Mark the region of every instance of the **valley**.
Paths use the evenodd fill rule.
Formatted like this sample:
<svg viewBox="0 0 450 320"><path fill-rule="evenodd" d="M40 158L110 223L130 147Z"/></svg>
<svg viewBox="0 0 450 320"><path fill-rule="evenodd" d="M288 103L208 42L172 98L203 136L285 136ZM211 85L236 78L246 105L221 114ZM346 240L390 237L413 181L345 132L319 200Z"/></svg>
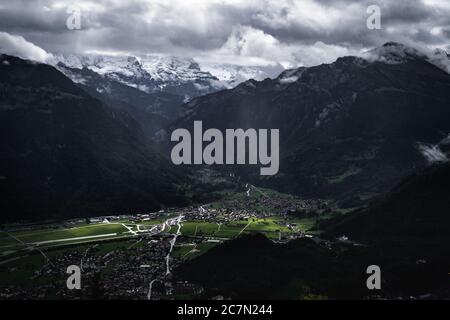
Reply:
<svg viewBox="0 0 450 320"><path fill-rule="evenodd" d="M91 296L93 289L103 292L101 298L160 299L174 298L180 295L193 298L201 293L203 289L194 283L181 281L176 270L184 262L196 258L216 246L241 236L258 233L278 243L286 243L298 238L313 237L320 232L314 228L323 215L317 209L326 205L318 200L305 200L250 186L251 194L243 187L241 193L231 190L225 192L221 200L199 206L168 209L146 214L118 215L23 225L6 224L2 226L0 233L0 272L2 280L0 287L0 297L12 299L38 299L42 297L67 298L74 294L83 299ZM75 293L65 289L65 268L73 264L82 267L83 290ZM51 276L53 280L51 285L45 281ZM261 205L260 209L255 210L253 205ZM132 291L129 283L135 284ZM308 209L309 213L299 213Z"/></svg>
<svg viewBox="0 0 450 320"><path fill-rule="evenodd" d="M8 55L0 55L0 213L0 299L126 299L149 300L182 299L449 299L450 233L448 212L450 140L450 74L430 57L396 42L388 42L362 56L344 56L331 63L287 70L273 78L243 80L230 88L218 85L216 77L200 68L196 61L162 57L105 56L63 57L49 65ZM379 264L383 275L381 291L370 291L365 285L367 265ZM80 266L82 277L81 290L66 289L67 266ZM222 134L234 127L239 133L237 150L228 149ZM259 143L269 128L274 134L270 158L267 147ZM262 165L271 164L269 176L258 170L256 149ZM179 157L171 162L170 151L178 148ZM169 138L174 134L187 142Z"/></svg>

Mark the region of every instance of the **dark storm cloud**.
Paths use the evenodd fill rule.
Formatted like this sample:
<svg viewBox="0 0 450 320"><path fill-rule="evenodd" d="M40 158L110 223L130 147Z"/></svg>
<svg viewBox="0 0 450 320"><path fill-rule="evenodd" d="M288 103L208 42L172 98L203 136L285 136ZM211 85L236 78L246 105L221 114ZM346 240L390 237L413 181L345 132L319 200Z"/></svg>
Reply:
<svg viewBox="0 0 450 320"><path fill-rule="evenodd" d="M265 19L252 19L252 25L265 31L287 42L296 42L300 41L312 43L322 41L327 43L369 46L378 45L383 41L409 38L413 40L421 41L425 44L436 44L441 41L450 39L438 39L430 33L431 29L441 25L446 26L450 25L450 12L440 7L426 5L423 1L418 0L404 1L375 1L371 0L361 1L343 0L339 1L321 0L314 1L321 5L324 12L330 12L332 17L338 10L337 18L330 25L323 27L320 21L315 25L309 25L301 20L302 16L298 19L294 19L291 23L270 25ZM377 5L381 8L382 30L376 31L368 30L366 26L366 20L368 16L366 9L373 4ZM284 9L283 15L285 20L296 7L292 6ZM312 11L303 13L306 16L318 14ZM273 13L263 13L273 17L270 21L277 18Z"/></svg>
<svg viewBox="0 0 450 320"><path fill-rule="evenodd" d="M343 54L381 44L391 40L417 44L423 46L449 46L450 6L447 0L403 0L399 1L375 0L352 1L348 0L241 0L208 0L152 0L148 1L90 0L77 1L49 0L27 1L0 1L0 30L9 34L18 35L48 51L80 52L87 51L105 51L139 53L161 52L176 55L196 55L222 58L236 53L240 56L283 61L293 63L316 63L318 58L326 60L338 54ZM382 30L368 30L366 26L367 6L377 4L381 8ZM71 5L77 5L81 10L82 30L75 31L66 29L67 9Z"/></svg>

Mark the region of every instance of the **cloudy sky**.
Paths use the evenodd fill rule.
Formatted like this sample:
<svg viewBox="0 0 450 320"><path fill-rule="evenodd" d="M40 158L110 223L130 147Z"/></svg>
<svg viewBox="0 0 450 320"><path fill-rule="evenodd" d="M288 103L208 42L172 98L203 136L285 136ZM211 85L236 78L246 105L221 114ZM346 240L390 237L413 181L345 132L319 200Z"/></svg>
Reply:
<svg viewBox="0 0 450 320"><path fill-rule="evenodd" d="M26 51L38 60L50 52L77 53L123 53L140 55L148 53L159 53L182 56L191 56L206 62L232 62L244 65L261 65L279 63L286 67L331 62L339 56L356 53L392 40L419 47L450 49L450 0L335 0L116 0L13 0L0 0L0 51ZM367 9L370 4L377 4L381 10L381 30L368 30L366 23L368 16ZM74 5L81 9L81 30L69 30L66 25L68 10Z"/></svg>

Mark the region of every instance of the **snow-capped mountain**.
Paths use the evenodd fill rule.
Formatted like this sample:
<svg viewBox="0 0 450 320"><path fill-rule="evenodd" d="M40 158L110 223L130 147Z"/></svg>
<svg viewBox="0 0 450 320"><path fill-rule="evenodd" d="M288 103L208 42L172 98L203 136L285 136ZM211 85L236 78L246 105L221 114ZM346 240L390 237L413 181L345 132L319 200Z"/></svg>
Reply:
<svg viewBox="0 0 450 320"><path fill-rule="evenodd" d="M240 83L249 79L262 80L266 78L273 78L283 71L283 67L279 65L265 67L243 66L228 64L204 64L200 65L192 58L151 54L139 57L133 56L82 55L72 55L55 54L51 64L56 66L67 67L75 71L86 68L104 77L138 89L147 93L164 92L180 95L186 100L202 95L234 87ZM83 83L83 78L76 72L67 73L67 70L61 70L75 82Z"/></svg>
<svg viewBox="0 0 450 320"><path fill-rule="evenodd" d="M57 67L61 72L77 84L81 88L92 96L102 101L107 105L114 109L124 111L134 118L141 126L145 133L152 137L154 132L158 130L171 120L176 118L178 114L180 106L183 101L183 97L179 95L163 92L156 92L148 93L120 82L101 75L87 68L80 69L72 68L60 63Z"/></svg>
<svg viewBox="0 0 450 320"><path fill-rule="evenodd" d="M138 122L147 134L151 135L162 127L169 121L173 120L178 116L182 103L203 95L232 87L250 78L263 79L278 74L279 68L271 68L241 67L230 65L217 65L209 69L203 68L192 58L168 56L152 54L140 57L132 56L76 55L69 55L55 54L50 62L54 66L82 88L111 107L127 112Z"/></svg>
<svg viewBox="0 0 450 320"><path fill-rule="evenodd" d="M445 71L450 73L450 55L444 50L440 49L436 49L432 52L424 52L397 42L389 42L381 46L367 52L363 53L362 58L372 62L374 61L383 62L389 64L401 64L413 60L425 60L431 63Z"/></svg>
<svg viewBox="0 0 450 320"><path fill-rule="evenodd" d="M222 89L226 86L218 80L216 77L207 71L201 69L198 63L194 59L181 57L158 55L147 55L141 59L142 67L152 78L160 83L160 87L162 90L168 86L181 85L188 83L194 83L199 91L214 91Z"/></svg>
<svg viewBox="0 0 450 320"><path fill-rule="evenodd" d="M429 61L431 62L440 68L449 73L450 73L450 56L445 50L439 49L435 49L435 50L431 56L429 57Z"/></svg>
<svg viewBox="0 0 450 320"><path fill-rule="evenodd" d="M280 73L284 71L284 68L279 64L272 66L241 66L229 64L202 64L201 68L219 79L220 81L228 86L228 88L232 88L245 81L252 79L259 81L263 80L267 78L273 78L277 77Z"/></svg>
<svg viewBox="0 0 450 320"><path fill-rule="evenodd" d="M86 68L110 80L114 80L148 93L165 92L181 95L188 99L194 97L226 88L219 80L207 72L202 71L196 62L192 59L174 57L156 56L147 56L143 57L127 56L83 55L84 56L56 54L54 64L59 64L74 69L81 69ZM71 74L72 80L79 82L83 82L82 78L77 77Z"/></svg>
<svg viewBox="0 0 450 320"><path fill-rule="evenodd" d="M384 62L390 64L400 64L405 62L409 60L418 59L425 59L426 55L418 50L414 48L406 46L406 45L394 42L389 42L381 46L371 50L362 55L363 57L370 61L377 61Z"/></svg>

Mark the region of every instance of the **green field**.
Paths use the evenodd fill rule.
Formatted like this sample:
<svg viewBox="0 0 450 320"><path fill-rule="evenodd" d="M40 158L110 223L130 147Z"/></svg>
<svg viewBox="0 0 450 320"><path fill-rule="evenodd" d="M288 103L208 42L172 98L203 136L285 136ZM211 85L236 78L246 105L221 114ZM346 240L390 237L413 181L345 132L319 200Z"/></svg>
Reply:
<svg viewBox="0 0 450 320"><path fill-rule="evenodd" d="M2 261L26 254L30 254L29 246L37 245L44 250L61 250L69 246L80 248L97 244L98 251L104 254L112 250L116 247L120 248L141 245L137 240L124 241L134 235L125 226L136 232L139 224L141 231L148 230L154 225L164 222L165 218L158 218L153 220L136 224L123 219L125 225L117 222L108 224L101 223L97 224L80 224L76 227L69 228L55 225L51 228L47 225L40 229L12 231L8 234L7 232L0 232L0 256ZM195 237L199 239L203 237L222 240L235 238L241 234L256 233L261 233L270 239L275 240L288 237L295 231L300 231L314 233L313 229L316 224L316 218L297 219L288 217L273 216L264 218L257 218L253 217L248 219L219 224L215 222L195 221L182 221L181 226L181 234L186 237ZM213 247L217 243L206 242L206 240L198 245L195 249L187 247L181 247L176 249L181 257L188 252L189 259L203 253L205 248ZM173 225L170 229L166 228L166 232L174 234L178 229L178 225ZM110 243L109 240L118 240L117 243ZM286 224L291 224L294 228L288 228ZM30 251L34 254L37 251ZM115 236L107 236L113 234Z"/></svg>
<svg viewBox="0 0 450 320"><path fill-rule="evenodd" d="M233 238L242 233L252 233L257 232L262 233L272 239L275 239L279 237L279 233L286 234L294 232L286 226L284 221L279 217L270 217L268 218L251 218L247 220L229 222L221 224L220 226L216 223L192 221L183 222L181 232L185 236L206 236L218 238ZM315 224L315 219L290 219L289 222L296 224L298 229L302 231L309 231ZM175 234L177 228L173 226L170 232Z"/></svg>
<svg viewBox="0 0 450 320"><path fill-rule="evenodd" d="M149 229L154 225L163 223L166 219L159 218L149 221L134 223L126 219L122 220L124 222L90 224L80 223L67 229L68 222L51 228L47 225L41 227L41 229L10 231L10 234L0 231L0 285L17 284L21 285L25 288L36 281L53 281L43 276L34 280L33 276L46 261L38 250L28 250L35 247L37 243L51 241L38 246L51 258L61 255L67 250L72 251L84 252L89 248L90 252L96 255L101 256L116 250L126 250L144 245L148 242L149 238L134 237L123 224L129 227L134 231L138 231L138 224L141 230ZM223 242L243 234L254 233L260 233L273 240L286 239L295 231L311 232L316 223L316 218L307 218L301 219L289 217L272 216L264 218L251 218L244 220L222 223L199 221L181 221L181 233L186 239L177 241L172 253L173 257L182 260L188 260L199 256ZM175 233L178 229L178 225L172 225L170 231L166 228L166 232ZM109 237L101 236L114 233L116 236ZM286 226L288 224L294 225L293 229ZM107 267L104 272L110 272ZM25 245L19 241L23 241Z"/></svg>
<svg viewBox="0 0 450 320"><path fill-rule="evenodd" d="M17 259L12 258L11 261L0 264L0 286L15 285L19 285L25 288L29 286L36 285L36 283L45 283L53 280L44 276L37 279L32 278L35 272L38 270L47 262L40 252L36 251L29 251L16 257ZM74 247L72 246L62 247L55 249L46 249L45 254L50 258L56 257L65 253L66 252L74 252L72 251L84 252L88 249L97 256L102 256L112 251L119 249L126 249L132 245L135 247L143 244L141 242L126 240L116 240L93 244L81 244Z"/></svg>
<svg viewBox="0 0 450 320"><path fill-rule="evenodd" d="M60 228L50 229L50 228L35 230L14 231L9 234L5 232L0 232L0 250L6 250L14 246L23 246L20 241L21 241L27 244L37 243L47 241L59 240L86 237L106 235L111 234L124 235L129 234L128 230L123 225L110 223L112 224L100 224L88 225L81 227L67 228L69 229ZM73 239L72 243L80 240L77 239ZM69 244L71 241L67 241Z"/></svg>
<svg viewBox="0 0 450 320"><path fill-rule="evenodd" d="M7 246L14 245L19 243L21 243L14 239L5 232L0 231L0 248L4 246Z"/></svg>
<svg viewBox="0 0 450 320"><path fill-rule="evenodd" d="M119 224L95 224L81 227L77 227L65 229L61 228L55 229L49 229L33 230L10 232L13 236L26 243L33 243L38 242L83 237L96 236L104 234L110 234L115 233L120 234L128 232L128 231L123 225ZM11 237L8 238L12 239Z"/></svg>
<svg viewBox="0 0 450 320"><path fill-rule="evenodd" d="M221 226L220 231L217 231L214 235L215 237L220 238L232 238L237 236L240 232L244 226L238 226L234 225L234 226L229 224L225 224Z"/></svg>
<svg viewBox="0 0 450 320"><path fill-rule="evenodd" d="M190 245L176 246L172 254L174 258L175 257L180 259L187 260L192 259L198 256L203 254L218 244L219 243L207 242L202 242L198 244L194 246L195 245Z"/></svg>
<svg viewBox="0 0 450 320"><path fill-rule="evenodd" d="M41 254L35 253L16 260L10 262L5 264L0 265L0 286L15 284L18 285L31 285L33 282L29 280L33 275L35 271L39 270L45 262L44 258Z"/></svg>
<svg viewBox="0 0 450 320"><path fill-rule="evenodd" d="M203 236L212 236L217 231L218 227L219 226L215 223L203 222L183 222L181 230L181 233L185 236L194 236L194 235L198 236L202 235ZM172 227L172 230L177 230L177 228Z"/></svg>

